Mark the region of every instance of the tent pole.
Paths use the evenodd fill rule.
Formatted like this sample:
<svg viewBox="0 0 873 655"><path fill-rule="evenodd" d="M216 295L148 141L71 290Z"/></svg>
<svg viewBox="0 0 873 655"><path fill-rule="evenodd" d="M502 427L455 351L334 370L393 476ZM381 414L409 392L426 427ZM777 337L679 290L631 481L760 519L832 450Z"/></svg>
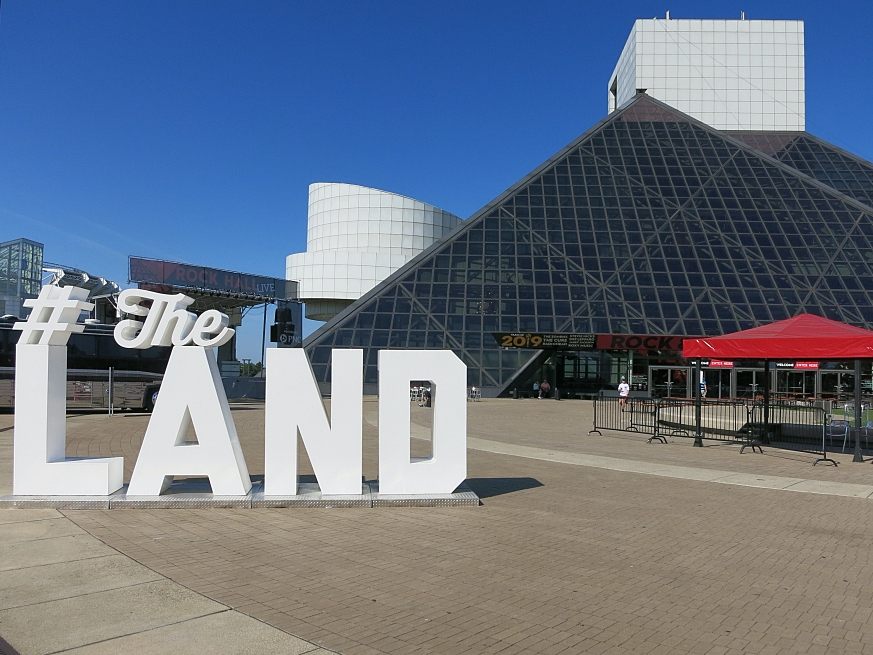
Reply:
<svg viewBox="0 0 873 655"><path fill-rule="evenodd" d="M854 367L855 373L855 409L854 413L855 433L855 445L853 462L859 462L863 463L863 457L861 451L860 443L862 414L861 399L861 360L856 358Z"/></svg>
<svg viewBox="0 0 873 655"><path fill-rule="evenodd" d="M770 416L769 408L770 402L770 359L764 359L763 405L763 429L762 442L770 443L768 439Z"/></svg>
<svg viewBox="0 0 873 655"><path fill-rule="evenodd" d="M701 360L697 358L695 368L694 388L695 398L695 410L696 432L693 447L703 447L702 434L702 421L701 416L702 406L701 383Z"/></svg>

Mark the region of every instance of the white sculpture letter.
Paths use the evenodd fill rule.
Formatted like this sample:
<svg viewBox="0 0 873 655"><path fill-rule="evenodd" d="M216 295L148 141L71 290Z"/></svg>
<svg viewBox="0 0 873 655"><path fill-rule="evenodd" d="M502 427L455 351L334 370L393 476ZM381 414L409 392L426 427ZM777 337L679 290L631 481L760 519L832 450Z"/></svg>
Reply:
<svg viewBox="0 0 873 655"><path fill-rule="evenodd" d="M322 494L361 494L362 476L363 350L332 350L331 418L329 422L313 372L303 348L290 349L270 349L266 356L267 368L265 434L265 496L297 495L298 430L304 443L318 481Z"/></svg>
<svg viewBox="0 0 873 655"><path fill-rule="evenodd" d="M151 345L158 346L182 346L190 343L193 338L192 330L198 317L192 312L188 311L184 308L193 303L193 299L178 293L179 298L175 303L166 305L160 320L155 330Z"/></svg>
<svg viewBox="0 0 873 655"><path fill-rule="evenodd" d="M87 290L73 287L44 286L38 298L25 300L24 305L33 309L27 321L14 324L14 329L23 331L16 349L13 475L13 494L18 495L108 495L121 488L123 481L123 458L66 458L66 408L67 342L71 333L83 331L84 326L76 323L80 311L92 309L93 305L83 301L88 295Z"/></svg>
<svg viewBox="0 0 873 655"><path fill-rule="evenodd" d="M234 333L233 329L227 327L229 322L228 316L214 309L211 309L206 311L197 318L192 331L193 340L196 345L206 347L217 347L227 342Z"/></svg>
<svg viewBox="0 0 873 655"><path fill-rule="evenodd" d="M114 332L116 342L124 348L145 349L155 346L185 346L194 343L200 346L215 347L222 345L231 339L235 331L228 327L228 317L216 310L208 310L199 317L186 309L195 300L183 294L166 294L140 289L128 289L121 292L118 299L118 307L121 312L135 316L145 316L145 320L125 319L116 324ZM141 301L151 301L151 308L140 305ZM209 339L210 334L216 335Z"/></svg>
<svg viewBox="0 0 873 655"><path fill-rule="evenodd" d="M387 350L379 352L379 494L411 494L452 493L466 477L466 365L450 350ZM432 457L412 460L410 446L410 412L409 389L411 380L430 380L436 389L433 398Z"/></svg>
<svg viewBox="0 0 873 655"><path fill-rule="evenodd" d="M156 496L168 488L174 476L208 476L214 495L246 495L251 488L251 482L218 370L213 350L197 346L175 346L172 351L156 404L147 428L127 492L128 496ZM192 423L197 434L198 444L185 444L187 429Z"/></svg>

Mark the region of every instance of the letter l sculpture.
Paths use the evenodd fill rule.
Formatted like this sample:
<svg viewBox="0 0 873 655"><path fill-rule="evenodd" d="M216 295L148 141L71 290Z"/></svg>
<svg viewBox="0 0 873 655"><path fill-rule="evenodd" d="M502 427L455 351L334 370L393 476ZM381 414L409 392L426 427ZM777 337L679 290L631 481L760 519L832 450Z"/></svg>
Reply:
<svg viewBox="0 0 873 655"><path fill-rule="evenodd" d="M13 473L13 495L63 495L106 496L118 490L123 485L123 458L66 458L66 408L67 344L70 334L84 331L84 326L76 323L80 312L94 306L84 301L88 296L88 290L75 287L60 287L48 285L41 290L38 298L25 300L23 305L33 308L26 322L15 323L14 329L23 331L16 349Z"/></svg>

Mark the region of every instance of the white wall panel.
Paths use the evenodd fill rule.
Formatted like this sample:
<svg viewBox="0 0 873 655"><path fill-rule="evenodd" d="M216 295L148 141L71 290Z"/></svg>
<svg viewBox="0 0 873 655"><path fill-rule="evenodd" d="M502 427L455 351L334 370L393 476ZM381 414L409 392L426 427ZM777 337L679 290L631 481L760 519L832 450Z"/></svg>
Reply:
<svg viewBox="0 0 873 655"><path fill-rule="evenodd" d="M609 80L608 89L610 113L632 99L638 89L718 129L770 130L800 131L805 129L804 27L802 21L645 19L636 21Z"/></svg>
<svg viewBox="0 0 873 655"><path fill-rule="evenodd" d="M407 197L361 186L338 183L318 183L310 185L306 252L289 255L286 262L286 278L299 281L298 293L301 300L356 300L397 269L460 224L461 218L433 206Z"/></svg>

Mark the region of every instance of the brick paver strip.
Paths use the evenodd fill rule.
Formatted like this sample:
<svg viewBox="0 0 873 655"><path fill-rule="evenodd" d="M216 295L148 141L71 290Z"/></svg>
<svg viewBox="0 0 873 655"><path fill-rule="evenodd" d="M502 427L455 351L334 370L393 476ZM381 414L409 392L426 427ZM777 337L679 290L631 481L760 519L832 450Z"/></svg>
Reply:
<svg viewBox="0 0 873 655"><path fill-rule="evenodd" d="M471 450L469 454L470 485L484 500L477 510L418 508L310 510L80 511L65 514L91 534L180 584L304 639L349 655L364 653L873 653L873 600L866 571L873 531L873 515L864 499L713 483ZM619 433L589 436L589 402L486 401L469 405L470 439L554 452L555 457L586 456L771 478L794 478L810 482L873 485L870 464L851 464L851 454L836 454L840 468L810 466L815 455L777 451L739 455L737 447L709 443L705 449L691 449L690 440L675 438L667 445L645 444L641 437ZM126 454L128 471L146 423L144 417L89 417L71 420L70 455ZM257 407L234 412L251 473L263 472L263 412ZM365 473L368 480L377 478L376 429L365 425ZM413 449L427 446L415 439Z"/></svg>

